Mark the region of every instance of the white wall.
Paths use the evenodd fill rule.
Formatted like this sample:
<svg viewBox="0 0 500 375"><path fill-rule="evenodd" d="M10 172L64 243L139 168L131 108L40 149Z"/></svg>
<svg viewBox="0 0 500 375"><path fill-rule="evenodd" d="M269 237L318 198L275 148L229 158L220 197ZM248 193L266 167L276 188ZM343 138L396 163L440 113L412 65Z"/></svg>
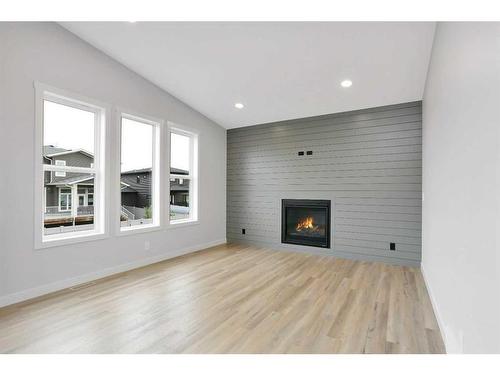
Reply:
<svg viewBox="0 0 500 375"><path fill-rule="evenodd" d="M138 265L144 264L225 241L226 131L221 127L81 40L58 25L51 23L0 23L0 53L1 145L1 194L0 285L0 305L5 304ZM35 250L33 237L34 165L34 80L111 104L188 126L200 132L200 188L199 225L82 243L39 250ZM144 242L147 238L152 248L146 252Z"/></svg>
<svg viewBox="0 0 500 375"><path fill-rule="evenodd" d="M499 254L500 143L500 23L440 23L437 28L423 102L423 190L425 199L423 203L423 255L422 266L444 336L448 352L464 352L469 353L500 352L500 313Z"/></svg>

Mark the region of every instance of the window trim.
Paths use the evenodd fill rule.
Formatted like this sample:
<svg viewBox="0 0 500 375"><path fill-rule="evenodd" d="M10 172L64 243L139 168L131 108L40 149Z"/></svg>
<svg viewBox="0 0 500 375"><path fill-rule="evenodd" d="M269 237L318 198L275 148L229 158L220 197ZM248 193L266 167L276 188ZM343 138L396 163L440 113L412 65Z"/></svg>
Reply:
<svg viewBox="0 0 500 375"><path fill-rule="evenodd" d="M35 81L34 85L35 97L35 148L34 153L35 163L35 181L34 186L35 190L34 203L34 249L40 249L108 237L107 213L108 209L106 194L106 146L105 148L108 116L110 112L110 106L97 100ZM87 168L43 164L43 134L44 118L43 113L45 100L70 107L95 113L94 134L94 168ZM77 172L90 173L94 175L94 191L98 198L94 200L94 228L90 230L47 235L44 234L44 217L46 193L44 186L44 175L45 171L56 172Z"/></svg>
<svg viewBox="0 0 500 375"><path fill-rule="evenodd" d="M70 244L110 238L111 235L118 236L143 233L161 230L170 230L176 228L200 224L200 215L199 204L200 200L199 157L200 134L199 130L116 106L105 103L73 92L34 81L35 105L35 138L34 157L35 161L34 206L34 248L38 250ZM121 200L120 192L121 124L122 115L134 120L155 125L154 152L153 162L156 168L156 177L152 185L155 190L154 196L157 201L154 215L158 217L154 225L149 224L136 226L122 230L119 219ZM89 167L57 166L53 164L43 164L43 119L44 99L75 108L96 113L95 142L95 162ZM94 208L98 214L94 218L94 230L71 232L44 236L44 214L46 205L47 191L44 185L44 172L51 172L51 181L54 172L63 170L67 172L90 173L94 174ZM181 177L190 179L190 189L191 217L186 219L170 221L170 136L171 132L191 137L191 161L190 174Z"/></svg>
<svg viewBox="0 0 500 375"><path fill-rule="evenodd" d="M169 197L166 207L166 227L169 229L176 227L180 227L199 224L199 179L198 175L199 171L199 141L200 133L192 128L168 121L167 146L168 155L166 159L168 163L167 194ZM170 218L170 178L181 178L190 181L190 217L186 219L172 220ZM172 133L189 137L191 141L190 144L190 169L188 175L179 175L170 173L171 137Z"/></svg>
<svg viewBox="0 0 500 375"><path fill-rule="evenodd" d="M163 229L163 210L162 206L163 198L161 192L161 187L163 184L163 174L161 170L162 166L161 161L164 150L162 139L163 135L164 120L123 108L118 107L116 110L116 132L117 136L116 153L117 166L115 169L115 182L113 185L113 195L116 199L116 209L113 216L113 222L116 223L115 228L115 235L120 236L141 233L159 230ZM122 118L147 124L153 126L153 150L151 183L152 195L151 199L153 210L153 222L149 224L143 224L126 227L122 227L120 219L121 211L121 168L122 126Z"/></svg>

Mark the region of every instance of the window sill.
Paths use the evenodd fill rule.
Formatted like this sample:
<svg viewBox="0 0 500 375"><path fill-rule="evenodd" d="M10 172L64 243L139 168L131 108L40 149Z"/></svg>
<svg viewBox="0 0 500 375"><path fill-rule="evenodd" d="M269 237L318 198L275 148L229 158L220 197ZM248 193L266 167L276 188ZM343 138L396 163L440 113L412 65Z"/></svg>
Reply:
<svg viewBox="0 0 500 375"><path fill-rule="evenodd" d="M172 229L182 227L192 226L199 225L199 220L187 219L189 220L184 220L170 221L168 226L167 229Z"/></svg>
<svg viewBox="0 0 500 375"><path fill-rule="evenodd" d="M40 243L35 244L35 250L40 250L53 247L58 247L73 244L92 241L100 240L109 238L109 234L94 232L80 232L79 234L70 236L59 236L56 234L51 236L55 237L44 240Z"/></svg>
<svg viewBox="0 0 500 375"><path fill-rule="evenodd" d="M121 236L136 234L152 232L161 230L162 229L160 225L154 224L144 224L146 225L141 225L125 227L120 227L119 232L118 230L118 235Z"/></svg>

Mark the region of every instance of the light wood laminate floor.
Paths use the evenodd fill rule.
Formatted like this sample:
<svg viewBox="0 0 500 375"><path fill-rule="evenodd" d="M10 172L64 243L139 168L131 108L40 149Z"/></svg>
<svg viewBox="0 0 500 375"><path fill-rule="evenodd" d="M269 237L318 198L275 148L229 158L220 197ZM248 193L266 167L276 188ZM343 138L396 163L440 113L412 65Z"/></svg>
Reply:
<svg viewBox="0 0 500 375"><path fill-rule="evenodd" d="M24 303L0 309L0 352L15 353L443 353L443 343L420 271L414 268L279 251L240 245L223 245L196 253L169 260L98 281L93 285L61 292Z"/></svg>

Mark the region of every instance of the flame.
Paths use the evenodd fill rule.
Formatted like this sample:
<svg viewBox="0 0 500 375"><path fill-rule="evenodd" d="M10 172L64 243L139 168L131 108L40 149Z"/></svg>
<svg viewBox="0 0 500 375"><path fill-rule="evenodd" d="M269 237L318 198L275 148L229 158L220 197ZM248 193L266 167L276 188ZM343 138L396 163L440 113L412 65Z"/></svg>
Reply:
<svg viewBox="0 0 500 375"><path fill-rule="evenodd" d="M297 223L296 228L297 231L308 230L316 231L318 228L318 226L314 225L313 218L311 217L307 217L303 219L302 219Z"/></svg>

